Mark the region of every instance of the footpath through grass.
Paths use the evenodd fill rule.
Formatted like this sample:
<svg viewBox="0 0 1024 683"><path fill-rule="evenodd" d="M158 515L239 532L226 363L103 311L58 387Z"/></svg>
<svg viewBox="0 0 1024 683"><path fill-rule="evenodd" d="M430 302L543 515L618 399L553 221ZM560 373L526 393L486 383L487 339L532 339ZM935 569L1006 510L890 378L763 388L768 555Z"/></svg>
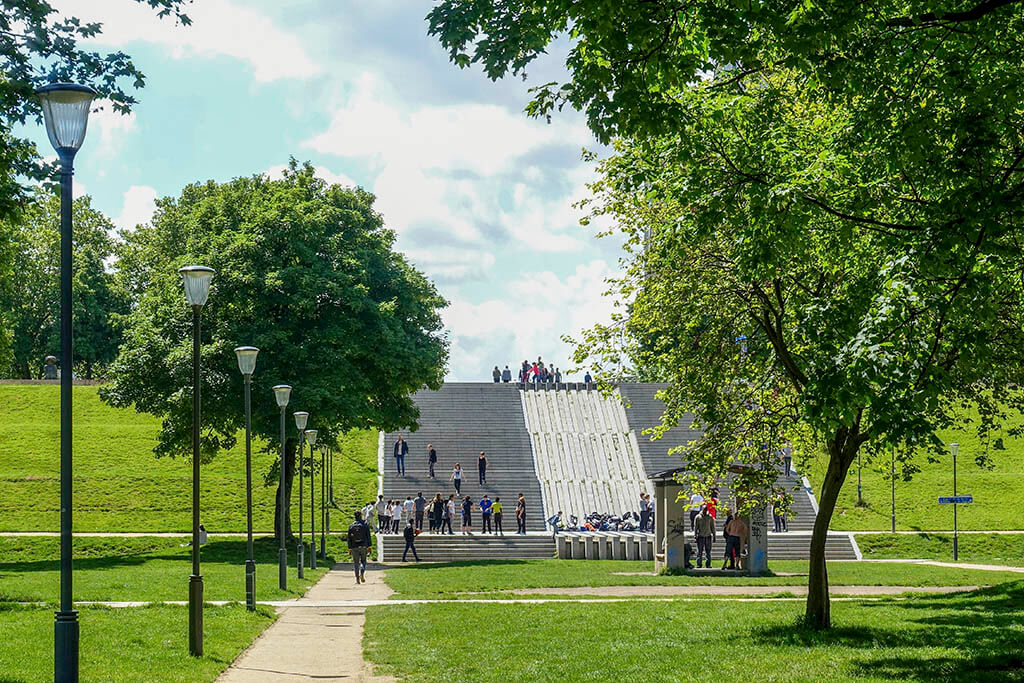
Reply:
<svg viewBox="0 0 1024 683"><path fill-rule="evenodd" d="M74 540L74 597L76 601L175 601L188 599L188 577L191 572L191 548L181 546L185 539L152 537L132 538L79 538ZM50 537L0 537L0 602L56 601L59 595L59 539ZM299 597L332 566L336 558L346 558L339 538L329 538L327 562L319 561L317 571L306 568L304 580L297 577L296 546L289 543L288 591L281 591L278 585L278 547L271 536L254 540L254 552L257 563L257 599L264 601ZM204 580L204 600L245 600L244 562L246 557L246 540L239 538L212 541L201 548L201 569Z"/></svg>
<svg viewBox="0 0 1024 683"><path fill-rule="evenodd" d="M159 605L141 608L111 609L92 607L80 608L81 639L80 646L80 673L83 681L128 682L150 681L196 683L214 680L275 618L271 610L262 608L250 614L242 605L204 608L204 656L196 659L188 654L188 615L186 607ZM0 648L0 681L26 683L53 681L53 613L51 609L19 607L0 603L0 633L4 646Z"/></svg>
<svg viewBox="0 0 1024 683"><path fill-rule="evenodd" d="M191 527L191 464L184 459L156 458L152 452L159 426L158 418L130 410L114 409L100 402L95 385L74 387L74 525L76 531L189 531ZM46 385L0 385L0 531L54 531L59 529L59 387ZM210 532L245 531L244 434L234 449L222 452L201 470L201 519ZM337 520L351 520L351 512L376 497L377 435L369 430L349 433L334 456L335 500L342 508L334 513ZM253 502L254 528L258 531L273 531L275 488L262 486L263 477L277 457L259 441L253 443ZM293 524L297 524L298 491L293 494ZM316 491L319 499L319 476Z"/></svg>
<svg viewBox="0 0 1024 683"><path fill-rule="evenodd" d="M952 562L952 534L923 533L917 534L891 534L857 534L856 539L865 559L887 559L896 558L931 559ZM1024 534L960 534L958 541L958 561L963 563L994 564L1024 567Z"/></svg>
<svg viewBox="0 0 1024 683"><path fill-rule="evenodd" d="M422 598L481 597L480 593L494 593L493 597L508 597L507 590L535 588L621 586L802 586L807 584L807 562L771 562L772 571L798 574L791 576L652 576L652 562L608 561L573 561L553 560L505 560L420 564L388 568L385 580L395 592L394 598ZM830 585L903 586L981 586L1022 580L1019 573L928 566L924 565L859 562L834 562L829 564Z"/></svg>
<svg viewBox="0 0 1024 683"><path fill-rule="evenodd" d="M922 681L1024 681L1024 583L1017 581L963 596L917 596L902 600L833 602L832 609L833 630L821 634L795 625L804 608L802 601L755 603L724 600L714 602L662 602L522 604L450 604L371 607L367 611L363 650L380 672L411 681L441 681L455 675L460 680L545 680L584 681L827 681L904 679Z"/></svg>

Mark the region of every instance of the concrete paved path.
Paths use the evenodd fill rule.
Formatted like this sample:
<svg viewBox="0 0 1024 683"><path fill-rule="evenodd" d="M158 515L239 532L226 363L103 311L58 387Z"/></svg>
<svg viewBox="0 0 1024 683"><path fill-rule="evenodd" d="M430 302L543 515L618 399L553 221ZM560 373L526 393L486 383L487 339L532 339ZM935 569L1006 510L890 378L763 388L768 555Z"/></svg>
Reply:
<svg viewBox="0 0 1024 683"><path fill-rule="evenodd" d="M365 584L356 585L351 564L339 564L332 569L300 599L283 602L278 608L279 617L217 680L226 683L252 683L308 680L378 682L389 681L393 679L373 676L371 668L362 658L362 641L365 606L354 606L360 602L385 602L392 591L383 581L383 567L368 566Z"/></svg>

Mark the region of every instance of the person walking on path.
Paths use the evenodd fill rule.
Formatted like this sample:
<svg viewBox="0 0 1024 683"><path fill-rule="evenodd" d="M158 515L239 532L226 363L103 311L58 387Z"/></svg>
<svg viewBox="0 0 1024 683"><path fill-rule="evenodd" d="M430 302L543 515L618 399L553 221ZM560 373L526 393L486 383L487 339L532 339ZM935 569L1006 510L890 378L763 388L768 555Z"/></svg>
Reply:
<svg viewBox="0 0 1024 683"><path fill-rule="evenodd" d="M414 543L417 533L413 526L411 518L407 523L407 525L404 530L405 547L402 559L403 562L407 561L407 555L410 549L412 550L415 561L419 561Z"/></svg>
<svg viewBox="0 0 1024 683"><path fill-rule="evenodd" d="M427 448L428 450L428 475L431 479L435 478L435 466L438 460L436 451L433 447L432 444L428 444Z"/></svg>
<svg viewBox="0 0 1024 683"><path fill-rule="evenodd" d="M383 495L379 495L376 505L376 509L377 525L376 529L379 534L390 522L389 514L388 510L389 502L384 500Z"/></svg>
<svg viewBox="0 0 1024 683"><path fill-rule="evenodd" d="M494 529L496 534L503 536L502 521L502 506L500 497L496 497L492 507L494 522Z"/></svg>
<svg viewBox="0 0 1024 683"><path fill-rule="evenodd" d="M365 583L365 572L367 555L372 543L369 525L363 520L361 512L357 511L353 514L355 520L348 529L347 539L348 551L352 556L354 568L356 583Z"/></svg>
<svg viewBox="0 0 1024 683"><path fill-rule="evenodd" d="M451 476L450 481L453 482L456 494L461 494L462 476L463 474L460 463L456 463Z"/></svg>
<svg viewBox="0 0 1024 683"><path fill-rule="evenodd" d="M496 364L493 369L492 373L493 383L500 383L501 379L501 372Z"/></svg>
<svg viewBox="0 0 1024 683"><path fill-rule="evenodd" d="M518 494L515 512L517 523L517 534L526 535L526 500L521 492Z"/></svg>
<svg viewBox="0 0 1024 683"><path fill-rule="evenodd" d="M488 462L486 457L485 452L481 451L478 460L478 465L479 483L482 487L486 482L486 471Z"/></svg>
<svg viewBox="0 0 1024 683"><path fill-rule="evenodd" d="M471 535L472 517L472 500L468 495L461 504L462 516L461 530L464 535Z"/></svg>
<svg viewBox="0 0 1024 683"><path fill-rule="evenodd" d="M715 531L715 520L708 511L707 506L703 506L696 518L695 531L697 542L697 567L700 568L704 565L702 561L706 558L706 566L711 569L711 554Z"/></svg>
<svg viewBox="0 0 1024 683"><path fill-rule="evenodd" d="M452 520L456 513L455 507L454 494L451 494L446 503L442 515L442 520L441 533L444 534L447 528L448 535L454 535L452 528Z"/></svg>
<svg viewBox="0 0 1024 683"><path fill-rule="evenodd" d="M416 531L421 532L426 508L427 501L423 496L422 492L418 492L417 497L414 502L415 520L415 525Z"/></svg>
<svg viewBox="0 0 1024 683"><path fill-rule="evenodd" d="M482 521L482 534L492 533L491 518L493 505L486 493L485 493L479 504Z"/></svg>
<svg viewBox="0 0 1024 683"><path fill-rule="evenodd" d="M511 372L507 364L502 372L502 383L509 383L511 380Z"/></svg>
<svg viewBox="0 0 1024 683"><path fill-rule="evenodd" d="M408 444L402 437L400 433L394 445L394 455L397 473L400 477L405 475L405 465L404 463L405 457L408 453Z"/></svg>
<svg viewBox="0 0 1024 683"><path fill-rule="evenodd" d="M431 533L442 531L442 525L443 513L445 505L439 492L431 502L429 510L430 514L430 529Z"/></svg>

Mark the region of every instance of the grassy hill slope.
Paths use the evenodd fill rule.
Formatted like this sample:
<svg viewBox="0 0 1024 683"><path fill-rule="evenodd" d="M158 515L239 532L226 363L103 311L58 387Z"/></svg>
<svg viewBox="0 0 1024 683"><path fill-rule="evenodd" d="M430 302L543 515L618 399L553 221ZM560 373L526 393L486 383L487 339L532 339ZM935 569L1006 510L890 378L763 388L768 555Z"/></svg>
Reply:
<svg viewBox="0 0 1024 683"><path fill-rule="evenodd" d="M74 387L74 526L77 531L188 531L191 527L191 465L184 459L156 458L152 452L160 421L152 416L112 408L99 401L96 386ZM0 385L0 531L52 531L59 530L59 399L57 386ZM244 437L234 449L221 453L201 471L201 518L209 531L245 531L245 476ZM335 499L343 510L331 516L335 528L350 517L350 511L376 496L377 438L375 432L363 431L349 434L334 458ZM274 488L262 486L263 476L275 457L265 451L263 442L253 442L253 496L254 530L270 532L273 528Z"/></svg>

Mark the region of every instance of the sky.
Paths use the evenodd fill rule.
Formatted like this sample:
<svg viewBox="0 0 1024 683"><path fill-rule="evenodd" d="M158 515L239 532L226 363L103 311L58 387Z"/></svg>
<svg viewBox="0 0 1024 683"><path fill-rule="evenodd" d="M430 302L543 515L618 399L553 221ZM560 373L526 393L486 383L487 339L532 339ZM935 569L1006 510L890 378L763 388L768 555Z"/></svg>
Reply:
<svg viewBox="0 0 1024 683"><path fill-rule="evenodd" d="M148 79L131 116L121 116L107 107L91 116L85 144L76 159L76 195L85 194L123 230L149 222L156 197L177 196L185 185L211 179L220 182L257 173L280 174L290 157L312 162L323 179L372 191L386 224L398 234L397 248L434 282L449 304L442 315L452 343L447 381L488 381L494 365L515 367L524 359L537 357L566 370L571 348L560 339L610 318L613 303L604 296L605 279L616 272L620 245L612 238L595 238L599 226L581 227L574 203L588 195L585 184L595 178L593 164L581 161L582 149L603 152L576 111L556 114L550 124L523 114L530 85L564 78L564 44L556 44L549 55L529 68L527 77L491 82L479 68L460 69L451 64L437 40L428 36L425 16L432 4L422 0L291 0L286 3L258 0L202 0L186 8L193 25L184 28L131 0L57 0L54 6L81 19L103 22L103 34L85 45L100 51L124 50ZM50 149L42 130L30 131L42 149Z"/></svg>

